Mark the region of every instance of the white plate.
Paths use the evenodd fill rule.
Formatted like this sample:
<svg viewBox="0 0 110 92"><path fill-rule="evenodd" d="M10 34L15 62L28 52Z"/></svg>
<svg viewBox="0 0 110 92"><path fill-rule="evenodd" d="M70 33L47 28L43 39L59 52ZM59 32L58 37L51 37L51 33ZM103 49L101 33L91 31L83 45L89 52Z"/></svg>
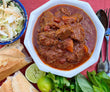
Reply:
<svg viewBox="0 0 110 92"><path fill-rule="evenodd" d="M32 57L34 61L37 65L39 69L46 72L50 72L54 74L70 78L74 76L84 70L98 61L100 51L103 40L105 30L104 32L104 28L101 23L97 17L95 13L91 7L87 2L75 0L52 0L50 1L49 1L40 7L34 10L31 14L29 20L29 22L25 38L24 43L27 49ZM97 37L96 46L94 51L90 59L86 62L80 66L72 70L68 71L66 71L55 69L46 65L41 61L39 57L36 53L33 46L32 41L32 34L34 26L34 23L35 25L37 19L40 15L41 14L45 11L51 7L56 6L54 5L58 5L59 4L65 4L72 5L78 7L82 9L88 14L95 25L97 32Z"/></svg>

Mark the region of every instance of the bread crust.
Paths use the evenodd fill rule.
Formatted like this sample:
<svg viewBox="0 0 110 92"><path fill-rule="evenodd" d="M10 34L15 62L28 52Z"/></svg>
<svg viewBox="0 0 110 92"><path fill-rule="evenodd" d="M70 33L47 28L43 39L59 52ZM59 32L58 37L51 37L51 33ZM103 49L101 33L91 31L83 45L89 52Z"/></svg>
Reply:
<svg viewBox="0 0 110 92"><path fill-rule="evenodd" d="M7 48L4 50L0 51L0 55L6 55L14 57L19 57L17 58L25 57L25 55L19 50L15 48Z"/></svg>
<svg viewBox="0 0 110 92"><path fill-rule="evenodd" d="M20 40L17 41L9 45L6 45L0 49L0 81L4 79L11 74L17 71L25 66L31 62L31 61L28 56L24 56L26 55L21 51L25 48L24 47L20 42Z"/></svg>
<svg viewBox="0 0 110 92"><path fill-rule="evenodd" d="M2 85L0 89L0 92L40 92L31 85L33 84L30 84L24 76L19 70L18 72L16 72L14 76L11 76L7 77L7 79Z"/></svg>
<svg viewBox="0 0 110 92"><path fill-rule="evenodd" d="M22 68L29 63L25 61L25 58L21 58L11 57L7 55L0 55L0 66L1 64L0 69L0 81L4 79L11 74L17 71Z"/></svg>
<svg viewBox="0 0 110 92"><path fill-rule="evenodd" d="M21 72L17 72L15 75L15 78L14 76L12 82L13 92L37 92L39 91L35 89L32 85L32 84L29 83L26 79ZM16 85L15 86L15 84L16 84ZM26 85L23 85L24 84Z"/></svg>
<svg viewBox="0 0 110 92"><path fill-rule="evenodd" d="M0 92L13 92L12 85L12 78L11 77L7 77L7 79L2 85L0 89Z"/></svg>

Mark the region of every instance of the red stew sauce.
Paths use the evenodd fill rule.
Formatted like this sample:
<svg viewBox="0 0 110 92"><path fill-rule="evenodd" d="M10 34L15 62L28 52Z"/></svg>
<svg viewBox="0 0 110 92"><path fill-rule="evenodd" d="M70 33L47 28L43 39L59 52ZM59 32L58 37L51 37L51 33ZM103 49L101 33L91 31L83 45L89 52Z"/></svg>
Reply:
<svg viewBox="0 0 110 92"><path fill-rule="evenodd" d="M88 60L91 56L94 50L96 42L96 38L97 34L96 33L96 29L93 23L89 17L82 9L69 5L58 5L56 6L55 6L42 13L38 19L35 25L35 27L33 31L33 44L36 51L42 61L43 62L48 65L54 68L62 70L70 70L75 68L79 66Z"/></svg>

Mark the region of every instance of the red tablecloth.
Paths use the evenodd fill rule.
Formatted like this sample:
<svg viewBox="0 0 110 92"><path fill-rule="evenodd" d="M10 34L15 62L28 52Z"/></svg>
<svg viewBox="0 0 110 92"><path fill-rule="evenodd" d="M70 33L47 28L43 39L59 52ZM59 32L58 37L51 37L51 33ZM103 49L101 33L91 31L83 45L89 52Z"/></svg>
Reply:
<svg viewBox="0 0 110 92"><path fill-rule="evenodd" d="M48 1L49 0L20 0L22 4L23 4L26 9L28 15L28 19L29 18L31 11L32 11L37 8L39 7ZM100 9L103 9L110 8L110 0L83 0L81 1L86 1L87 2L91 5L95 12ZM88 71L91 71L95 69L96 69L96 64L98 63L95 63L95 64L91 66L82 72L81 73L85 75L86 75L87 70ZM106 50L105 46L105 42L106 44L105 39L102 47L103 49L103 61L105 58L105 48ZM109 53L110 51L110 46L109 48ZM23 37L21 38L24 38L24 34ZM109 57L110 59L110 54Z"/></svg>

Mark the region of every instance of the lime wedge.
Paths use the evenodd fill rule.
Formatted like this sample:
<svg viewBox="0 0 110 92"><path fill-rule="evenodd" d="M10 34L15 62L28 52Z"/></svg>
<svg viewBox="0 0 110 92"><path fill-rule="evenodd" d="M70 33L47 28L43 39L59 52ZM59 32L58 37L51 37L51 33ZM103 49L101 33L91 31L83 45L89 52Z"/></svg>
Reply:
<svg viewBox="0 0 110 92"><path fill-rule="evenodd" d="M25 75L28 80L33 83L37 83L37 82L41 77L45 76L46 73L38 69L37 65L34 63L35 64L31 64L26 70Z"/></svg>

